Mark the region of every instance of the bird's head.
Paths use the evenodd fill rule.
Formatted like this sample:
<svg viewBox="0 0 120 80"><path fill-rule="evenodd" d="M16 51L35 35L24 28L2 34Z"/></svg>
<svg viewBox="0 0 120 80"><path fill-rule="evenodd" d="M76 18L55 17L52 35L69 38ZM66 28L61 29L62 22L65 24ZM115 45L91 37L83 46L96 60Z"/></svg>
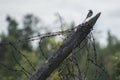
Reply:
<svg viewBox="0 0 120 80"><path fill-rule="evenodd" d="M87 10L90 12L92 12L92 10Z"/></svg>

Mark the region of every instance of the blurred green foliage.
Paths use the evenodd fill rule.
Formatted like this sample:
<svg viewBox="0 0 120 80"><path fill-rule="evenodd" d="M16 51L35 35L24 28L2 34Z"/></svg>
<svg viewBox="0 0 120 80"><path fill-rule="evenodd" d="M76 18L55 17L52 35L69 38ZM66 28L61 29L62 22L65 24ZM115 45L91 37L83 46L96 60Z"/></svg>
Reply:
<svg viewBox="0 0 120 80"><path fill-rule="evenodd" d="M0 65L0 80L26 80L27 78L23 72L15 72L11 70L6 69L8 68L17 69L21 69L19 65L16 62L13 56L13 53L17 60L28 72L33 73L34 73L34 71L30 66L24 57L19 54L12 46L8 45L1 45L0 48L0 63L6 64L7 68L2 65ZM113 80L120 80L120 41L108 31L108 36L107 41L108 43L106 47L102 48L101 47L99 44L99 42L96 42L96 46L98 58L98 61L103 63L109 74L112 79ZM44 54L47 58L51 56L53 52L55 52L59 47L62 43L62 41L56 41L56 38L52 37L50 38L45 38L41 40L38 44L37 48L35 50L32 46L32 43L29 41L24 42L19 44L20 43L14 43L15 47L19 50L21 51L21 53L27 57L36 69L44 63L45 59L45 58L42 53L39 46L41 46L41 47L45 54ZM3 32L0 36L0 43L8 42L9 41L14 42L21 39L23 40L27 38L28 36L33 35L37 33L41 33L39 32L43 30L41 29L42 30L38 29L37 31L37 24L40 23L40 19L33 15L29 14L27 15L25 15L23 21L23 27L22 29L18 28L19 23L16 20L9 16L7 16L6 20L8 23L8 30L7 28L8 33L6 36ZM86 60L87 53L85 50L84 52L80 54L76 54L77 59L81 69L83 71L86 69L85 65L87 58ZM90 64L90 66L87 77L88 80L94 80L92 76L96 74L94 70L95 68L96 67L92 64ZM58 72L59 71L54 71L48 79L49 80L60 80L60 78ZM69 24L71 25L65 25L72 28L74 25L74 23ZM105 76L104 76L99 79L101 80L106 80ZM61 16L58 16L58 21L60 18L60 23L61 21ZM44 30L46 32L48 32L48 30ZM63 31L63 26L62 28ZM62 26L64 25L60 25ZM64 36L66 36L65 34ZM66 74L66 71L65 72Z"/></svg>

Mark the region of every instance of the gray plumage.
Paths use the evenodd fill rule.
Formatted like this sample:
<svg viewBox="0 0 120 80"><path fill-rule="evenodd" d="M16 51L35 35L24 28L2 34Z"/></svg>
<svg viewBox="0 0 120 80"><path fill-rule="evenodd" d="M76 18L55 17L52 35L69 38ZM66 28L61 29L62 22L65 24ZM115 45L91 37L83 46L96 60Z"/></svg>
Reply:
<svg viewBox="0 0 120 80"><path fill-rule="evenodd" d="M93 11L91 10L87 10L89 11L84 21L85 22L87 18L91 17L93 15Z"/></svg>

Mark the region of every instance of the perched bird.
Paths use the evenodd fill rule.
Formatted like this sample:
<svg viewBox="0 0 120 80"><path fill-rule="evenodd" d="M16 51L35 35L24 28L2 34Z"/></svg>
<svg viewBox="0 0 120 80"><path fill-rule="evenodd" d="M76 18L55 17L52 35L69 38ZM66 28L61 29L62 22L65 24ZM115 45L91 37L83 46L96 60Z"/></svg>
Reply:
<svg viewBox="0 0 120 80"><path fill-rule="evenodd" d="M87 10L89 11L84 21L85 22L87 18L91 17L93 15L93 11L91 10Z"/></svg>

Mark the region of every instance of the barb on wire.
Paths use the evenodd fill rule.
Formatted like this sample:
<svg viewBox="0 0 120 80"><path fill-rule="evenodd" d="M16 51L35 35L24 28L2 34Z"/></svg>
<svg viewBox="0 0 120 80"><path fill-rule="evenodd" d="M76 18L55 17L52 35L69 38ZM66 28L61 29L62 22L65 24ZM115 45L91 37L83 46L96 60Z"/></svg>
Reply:
<svg viewBox="0 0 120 80"><path fill-rule="evenodd" d="M16 51L25 58L28 63L35 72L36 70L33 66L29 59L23 54L22 55L21 51L20 51L14 46L15 45L11 43L13 42L9 42L9 45L10 43L11 47L14 47L12 48L16 50L14 51Z"/></svg>
<svg viewBox="0 0 120 80"><path fill-rule="evenodd" d="M53 32L49 32L44 34L40 34L33 36L20 40L18 40L18 42L22 42L31 41L38 40L43 38L55 36L62 35L63 33L67 33L77 28L78 27L76 27L62 31Z"/></svg>
<svg viewBox="0 0 120 80"><path fill-rule="evenodd" d="M73 30L77 28L77 25L76 27L62 31L53 32L43 33L45 34L40 34L33 36L28 37L24 39L21 39L11 42L16 44L19 43L23 43L27 41L31 41L38 40L49 37L61 35L64 33L68 33ZM9 41L7 42L0 43L0 46L7 45L9 45Z"/></svg>

